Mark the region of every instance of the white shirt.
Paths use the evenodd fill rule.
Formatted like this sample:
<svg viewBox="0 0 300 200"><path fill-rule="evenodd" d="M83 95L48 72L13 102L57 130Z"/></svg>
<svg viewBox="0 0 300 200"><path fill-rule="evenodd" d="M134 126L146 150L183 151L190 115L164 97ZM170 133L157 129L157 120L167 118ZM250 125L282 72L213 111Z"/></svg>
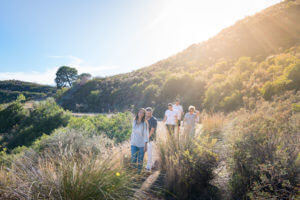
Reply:
<svg viewBox="0 0 300 200"><path fill-rule="evenodd" d="M149 130L147 125L146 122L137 124L134 119L132 126L132 131L131 138L130 142L132 146L143 147L145 146L145 142L148 142L149 134Z"/></svg>
<svg viewBox="0 0 300 200"><path fill-rule="evenodd" d="M173 110L172 111L170 110L166 110L165 115L167 119L166 120L166 124L172 125L176 125L176 123L177 111Z"/></svg>
<svg viewBox="0 0 300 200"><path fill-rule="evenodd" d="M177 113L178 120L181 120L181 114L183 113L183 109L181 105L178 105L174 104L173 106L173 110L177 112Z"/></svg>

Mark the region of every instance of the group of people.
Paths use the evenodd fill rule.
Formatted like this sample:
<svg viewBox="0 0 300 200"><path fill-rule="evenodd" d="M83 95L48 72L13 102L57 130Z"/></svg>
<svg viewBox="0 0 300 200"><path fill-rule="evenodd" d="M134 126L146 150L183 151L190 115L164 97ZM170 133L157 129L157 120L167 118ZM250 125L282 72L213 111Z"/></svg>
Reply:
<svg viewBox="0 0 300 200"><path fill-rule="evenodd" d="M139 173L141 172L143 164L144 155L148 150L148 159L147 163L146 170L151 171L153 165L153 161L152 157L154 148L153 149L154 142L156 139L157 119L153 115L153 110L151 107L145 108L147 109L142 108L138 111L133 121L131 137L130 141L131 147L131 162L133 167L137 168ZM179 99L177 99L174 105L170 103L168 104L168 108L165 112L163 121L166 126L168 134L171 135L175 134L176 130L179 135L180 131L180 127L182 124L182 116L184 115L183 121L183 125L184 129L183 134L186 136L193 136L195 133L195 127L197 122L199 122L199 117L200 113L196 110L194 106L189 106L188 111L185 115Z"/></svg>

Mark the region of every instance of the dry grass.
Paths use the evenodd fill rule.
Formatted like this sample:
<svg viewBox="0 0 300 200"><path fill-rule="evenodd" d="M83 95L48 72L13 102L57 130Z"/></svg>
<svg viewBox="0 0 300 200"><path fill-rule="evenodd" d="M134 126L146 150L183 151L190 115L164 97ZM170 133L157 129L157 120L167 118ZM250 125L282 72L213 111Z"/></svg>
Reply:
<svg viewBox="0 0 300 200"><path fill-rule="evenodd" d="M37 152L32 150L28 150L21 156L13 161L10 166L2 166L0 169L0 198L3 199L102 199L128 199L132 197L136 187L135 174L131 171L127 169L127 165L129 157L129 147L127 143L122 146L115 147L110 140L102 137L87 137L82 134L71 131L65 133L58 133L49 139L41 142L40 147L41 152Z"/></svg>
<svg viewBox="0 0 300 200"><path fill-rule="evenodd" d="M166 140L160 140L158 144L158 148L162 174L164 174L164 188L167 192L167 196L171 195L179 199L193 199L197 195L203 195L209 187L209 181L214 178L213 171L217 165L217 156L212 151L216 143L216 139L211 140L208 136L195 136L191 138L186 137L168 136Z"/></svg>
<svg viewBox="0 0 300 200"><path fill-rule="evenodd" d="M202 128L203 132L203 134L208 134L213 137L216 138L221 138L221 135L223 127L225 123L225 116L221 113L215 113L213 114L203 114L201 118L201 122L203 126Z"/></svg>

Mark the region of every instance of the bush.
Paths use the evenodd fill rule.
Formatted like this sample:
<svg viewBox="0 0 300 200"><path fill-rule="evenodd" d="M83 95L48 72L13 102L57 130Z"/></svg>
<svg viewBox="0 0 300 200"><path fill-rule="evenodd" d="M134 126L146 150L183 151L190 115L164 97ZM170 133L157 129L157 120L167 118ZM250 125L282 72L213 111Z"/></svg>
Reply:
<svg viewBox="0 0 300 200"><path fill-rule="evenodd" d="M37 144L39 152L30 148L12 162L11 166L0 167L0 198L5 199L75 199L79 200L94 199L127 199L133 196L135 184L133 180L136 176L129 171L124 167L123 157L130 153L122 151L121 147L113 147L111 141L101 136L95 136L91 137L84 133L76 132L66 129L65 131L60 130L53 134L53 136L47 137L42 140Z"/></svg>
<svg viewBox="0 0 300 200"><path fill-rule="evenodd" d="M14 129L9 131L8 135L4 139L3 144L10 150L16 147L24 145L29 146L38 138L44 134L50 134L53 130L62 126L66 126L69 120L70 115L57 105L53 99L51 98L48 99L35 104L33 110L26 116L22 115L22 120L18 120L15 124L9 124L10 127L14 127ZM19 110L22 114L23 106L18 102L16 102L12 104L14 109L15 110ZM15 119L18 115L15 114L17 111L11 111L9 106L7 111L6 116L12 115Z"/></svg>
<svg viewBox="0 0 300 200"><path fill-rule="evenodd" d="M299 144L300 134L299 136L300 124L299 119L292 109L293 103L298 102L300 96L290 93L271 103L262 101L253 112L241 112L236 123L232 128L231 132L232 146L232 150L233 156L231 166L232 173L231 186L233 199L246 199L247 197L251 199L291 199L295 198L297 184L297 178L299 174L299 163L296 162L299 155Z"/></svg>
<svg viewBox="0 0 300 200"><path fill-rule="evenodd" d="M17 128L18 124L24 120L27 116L26 110L25 110L20 102L16 101L12 103L5 108L1 110L0 111L0 133L6 133L10 131L14 128Z"/></svg>
<svg viewBox="0 0 300 200"><path fill-rule="evenodd" d="M164 179L164 186L168 194L174 195L177 199L196 199L196 197L203 197L212 188L209 183L213 178L213 171L217 166L217 156L212 151L213 148L217 140L215 139L212 140L207 136L182 139L178 139L177 137L169 136L166 141L161 141L159 144L159 154L162 173L165 174ZM208 194L210 198L216 195L215 190L212 194Z"/></svg>
<svg viewBox="0 0 300 200"><path fill-rule="evenodd" d="M102 114L94 116L81 117L79 118L75 117L71 117L70 121L68 125L69 128L75 129L87 132L92 135L94 134L96 135L105 134L108 138L113 139L116 143L120 143L125 141L129 139L131 132L132 127L132 122L133 118L131 113L129 112L125 112L123 113L119 113L111 115L102 115Z"/></svg>

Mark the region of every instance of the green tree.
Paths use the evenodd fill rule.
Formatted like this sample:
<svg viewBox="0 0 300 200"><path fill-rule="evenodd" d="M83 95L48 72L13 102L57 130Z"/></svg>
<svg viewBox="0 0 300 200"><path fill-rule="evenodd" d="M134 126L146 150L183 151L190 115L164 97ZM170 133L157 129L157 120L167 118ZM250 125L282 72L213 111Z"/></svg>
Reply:
<svg viewBox="0 0 300 200"><path fill-rule="evenodd" d="M77 78L78 77L78 73L76 69L66 66L61 66L56 73L55 83L56 82L58 88L67 87L67 86L71 87L73 83Z"/></svg>

